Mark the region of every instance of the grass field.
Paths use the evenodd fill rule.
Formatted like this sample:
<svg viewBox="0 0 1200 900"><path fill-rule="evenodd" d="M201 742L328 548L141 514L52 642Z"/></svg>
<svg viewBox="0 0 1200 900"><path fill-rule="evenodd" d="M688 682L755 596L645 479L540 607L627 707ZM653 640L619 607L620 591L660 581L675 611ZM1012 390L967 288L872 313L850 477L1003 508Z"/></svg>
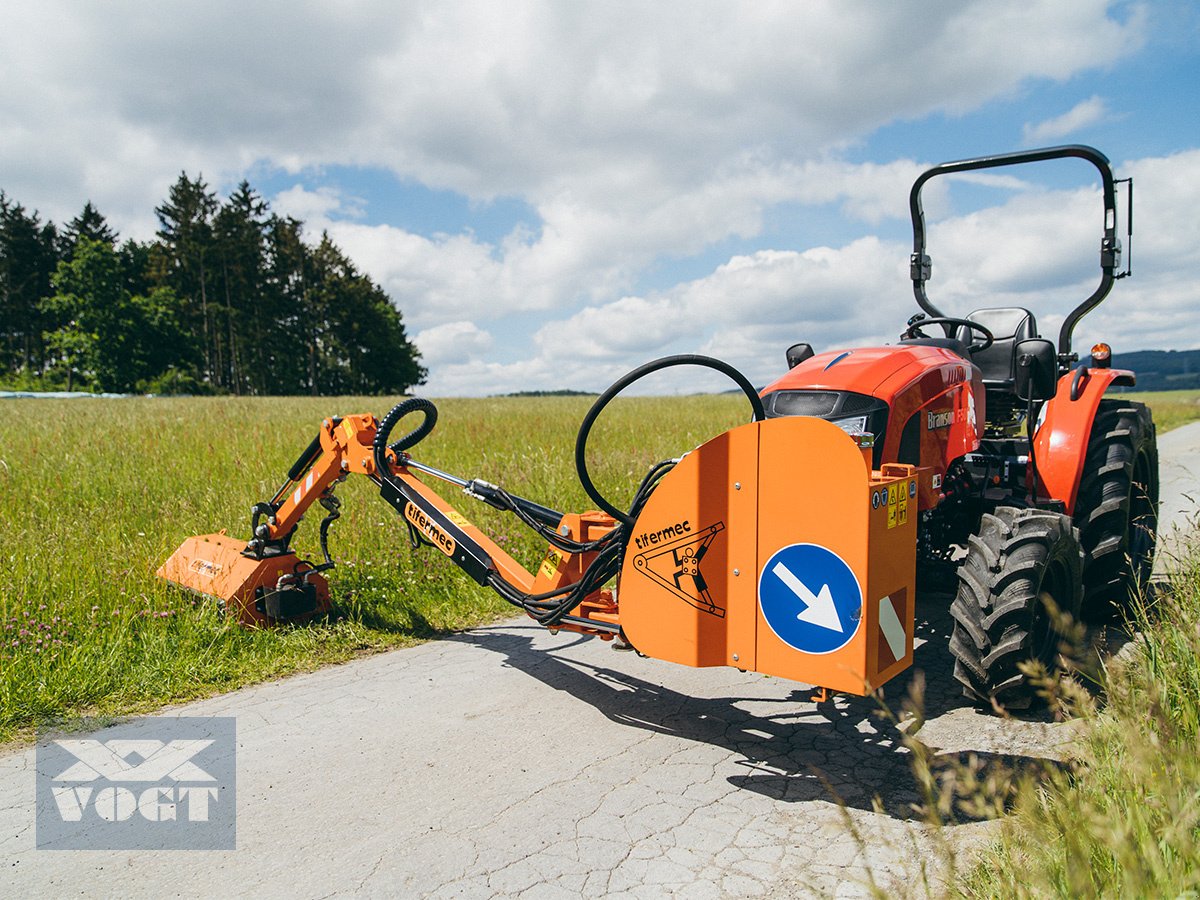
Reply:
<svg viewBox="0 0 1200 900"><path fill-rule="evenodd" d="M1150 393L1133 392L1119 395L1122 399L1141 401L1152 407L1157 430L1160 434L1182 425L1200 418L1200 390L1181 390Z"/></svg>
<svg viewBox="0 0 1200 900"><path fill-rule="evenodd" d="M329 542L339 566L330 575L337 606L328 621L304 627L251 631L220 621L211 608L156 580L152 573L186 536L223 529L249 538L249 506L271 496L324 417L353 412L385 413L392 402L379 398L265 399L148 399L6 400L0 436L0 742L43 725L138 711L341 660L489 620L514 611L431 551L410 552L403 524L366 479L352 479L338 489L345 505ZM549 506L569 511L592 508L573 474L573 449L578 424L591 402L588 398L508 398L440 401L439 427L415 452L416 458L465 477L480 477ZM624 505L648 466L749 418L746 401L736 396L618 400L594 428L590 461L596 483L619 505ZM447 489L446 495L528 566L536 566L545 547L515 520ZM317 512L299 530L294 547L317 559Z"/></svg>

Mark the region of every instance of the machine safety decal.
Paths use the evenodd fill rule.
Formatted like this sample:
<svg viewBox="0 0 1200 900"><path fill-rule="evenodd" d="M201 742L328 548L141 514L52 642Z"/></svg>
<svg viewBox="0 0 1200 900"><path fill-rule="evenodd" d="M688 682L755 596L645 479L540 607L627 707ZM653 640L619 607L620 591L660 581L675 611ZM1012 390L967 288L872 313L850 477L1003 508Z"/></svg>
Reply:
<svg viewBox="0 0 1200 900"><path fill-rule="evenodd" d="M444 513L449 521L461 528L471 527L472 523L463 515L455 509L448 509Z"/></svg>
<svg viewBox="0 0 1200 900"><path fill-rule="evenodd" d="M553 548L549 548L545 557L540 566L540 572L547 578L553 578L557 572L559 566L564 558L563 555Z"/></svg>
<svg viewBox="0 0 1200 900"><path fill-rule="evenodd" d="M768 625L779 639L798 651L811 654L826 654L840 649L851 641L859 629L862 620L863 594L857 578L848 564L832 550L816 544L792 544L774 552L760 573L758 589L759 606Z"/></svg>
<svg viewBox="0 0 1200 900"><path fill-rule="evenodd" d="M909 501L916 498L916 480L910 480L903 483L893 484L872 492L872 508L877 509L886 506L887 514L887 525L889 529L904 525L908 522L909 508Z"/></svg>
<svg viewBox="0 0 1200 900"><path fill-rule="evenodd" d="M690 522L681 522L653 532L635 536L635 547L649 547L634 557L635 569L698 610L721 618L725 617L725 609L714 600L701 570L703 559L725 526L721 521L692 531ZM670 540L675 535L683 535Z"/></svg>
<svg viewBox="0 0 1200 900"><path fill-rule="evenodd" d="M197 574L208 578L212 578L221 573L223 567L219 564L210 561L197 558L192 561L189 568Z"/></svg>

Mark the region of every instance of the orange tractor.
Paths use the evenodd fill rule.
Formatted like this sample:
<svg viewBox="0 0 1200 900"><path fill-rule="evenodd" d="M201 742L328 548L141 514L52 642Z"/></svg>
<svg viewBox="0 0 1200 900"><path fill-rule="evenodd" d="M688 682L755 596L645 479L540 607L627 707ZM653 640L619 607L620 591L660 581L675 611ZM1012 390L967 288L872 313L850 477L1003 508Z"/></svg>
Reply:
<svg viewBox="0 0 1200 900"><path fill-rule="evenodd" d="M670 357L645 364L600 395L582 423L574 453L578 476L598 510L566 515L478 479L463 479L420 462L408 452L433 429L438 411L427 399L406 399L380 420L369 414L327 418L274 497L253 507L249 541L218 534L189 538L159 570L159 576L216 600L247 625L299 622L329 609L327 532L340 511L334 488L352 473L368 477L403 519L413 543L429 545L545 627L599 636L647 655L691 666L733 666L862 696L912 665L917 579L956 573L951 648L964 692L978 701L1020 708L1035 696L1020 664L1033 659L1054 666L1063 619L1109 615L1147 582L1154 550L1158 486L1155 428L1146 407L1105 394L1112 385L1133 385L1133 373L1111 368L1109 347L1097 344L1087 365L1071 350L1072 329L1130 270L1122 269L1115 182L1108 160L1093 148L1075 145L946 163L923 172L910 192L914 237L910 276L922 313L912 318L897 344L819 353L800 343L787 350L788 372L760 392L725 362L698 356ZM1021 308L982 308L962 318L945 317L930 300L921 189L934 176L1058 158L1085 159L1100 172L1104 214L1099 286L1063 321L1056 344L1040 336L1033 313ZM588 473L585 450L593 423L612 398L647 373L683 364L709 367L730 376L749 400L752 420L648 471L626 509L600 494ZM545 539L549 548L534 572L518 563L429 485L453 485L469 497L513 514ZM309 563L289 548L297 524L314 501L328 511L319 528L323 563ZM422 416L419 426L393 441L395 425L412 413Z"/></svg>

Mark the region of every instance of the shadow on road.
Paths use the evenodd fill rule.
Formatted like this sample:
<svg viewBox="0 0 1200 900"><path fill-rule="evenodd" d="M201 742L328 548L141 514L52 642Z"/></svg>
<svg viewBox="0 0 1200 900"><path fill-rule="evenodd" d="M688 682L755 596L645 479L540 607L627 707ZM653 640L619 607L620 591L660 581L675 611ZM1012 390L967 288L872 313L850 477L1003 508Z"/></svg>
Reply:
<svg viewBox="0 0 1200 900"><path fill-rule="evenodd" d="M550 650L532 647L541 627L508 625L474 630L448 638L503 655L507 663L546 684L592 706L618 724L725 748L735 755L744 772L727 778L731 784L784 802L829 801L860 809L878 809L898 819L920 819L916 806L922 799L911 765L912 758L895 723L883 714L876 699L840 695L820 705L813 703L811 690L777 678L778 692L767 696L692 697L632 674L640 660L630 654L615 667L600 666L564 656L562 652L592 638L581 637ZM918 625L914 667L887 685L885 701L897 711L918 672L923 673L925 715L928 720L968 705L953 679L948 643L950 620L945 604L937 604ZM972 761L982 767L1029 772L1059 764L1039 757L980 752ZM966 754L938 754L934 768L945 771L968 759Z"/></svg>

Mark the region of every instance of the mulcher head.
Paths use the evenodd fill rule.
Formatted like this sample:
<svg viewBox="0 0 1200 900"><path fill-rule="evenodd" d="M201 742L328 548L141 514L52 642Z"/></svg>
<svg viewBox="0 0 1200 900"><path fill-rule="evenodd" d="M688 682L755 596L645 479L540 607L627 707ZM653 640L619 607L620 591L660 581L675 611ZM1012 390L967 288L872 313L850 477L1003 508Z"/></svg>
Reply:
<svg viewBox="0 0 1200 900"><path fill-rule="evenodd" d="M187 538L156 573L158 577L216 602L223 612L237 617L244 625L258 626L305 621L330 608L327 581L309 564L290 552L256 558L245 553L246 542L229 537L224 532Z"/></svg>

